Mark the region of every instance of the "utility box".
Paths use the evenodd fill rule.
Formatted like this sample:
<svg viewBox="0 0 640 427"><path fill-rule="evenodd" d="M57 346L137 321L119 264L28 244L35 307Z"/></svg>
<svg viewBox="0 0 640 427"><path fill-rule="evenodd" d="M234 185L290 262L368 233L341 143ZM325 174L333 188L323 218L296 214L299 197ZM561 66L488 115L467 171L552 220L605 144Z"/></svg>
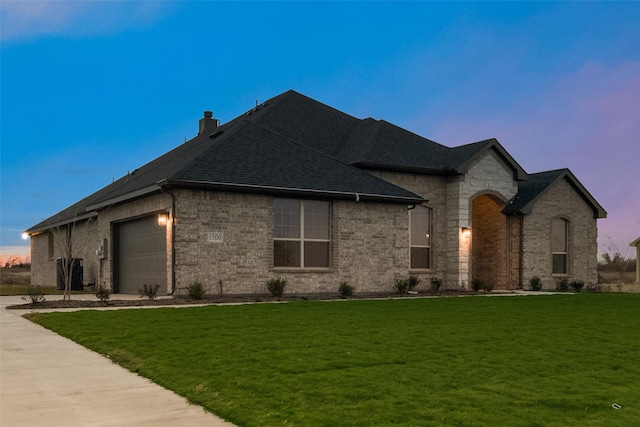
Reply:
<svg viewBox="0 0 640 427"><path fill-rule="evenodd" d="M83 258L73 258L70 260L71 266L71 290L83 290ZM65 290L65 283L63 269L63 259L58 257L56 270L57 272L57 290Z"/></svg>

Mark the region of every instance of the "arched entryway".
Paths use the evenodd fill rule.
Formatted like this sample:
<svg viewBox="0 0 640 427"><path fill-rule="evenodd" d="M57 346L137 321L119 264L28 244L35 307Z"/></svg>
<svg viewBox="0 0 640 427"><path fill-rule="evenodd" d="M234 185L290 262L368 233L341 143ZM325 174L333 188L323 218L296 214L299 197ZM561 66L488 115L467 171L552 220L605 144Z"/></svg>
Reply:
<svg viewBox="0 0 640 427"><path fill-rule="evenodd" d="M471 275L471 280L478 280L485 284L490 284L495 289L507 289L507 217L502 213L505 203L497 196L490 194L482 194L472 200L471 206L472 210Z"/></svg>

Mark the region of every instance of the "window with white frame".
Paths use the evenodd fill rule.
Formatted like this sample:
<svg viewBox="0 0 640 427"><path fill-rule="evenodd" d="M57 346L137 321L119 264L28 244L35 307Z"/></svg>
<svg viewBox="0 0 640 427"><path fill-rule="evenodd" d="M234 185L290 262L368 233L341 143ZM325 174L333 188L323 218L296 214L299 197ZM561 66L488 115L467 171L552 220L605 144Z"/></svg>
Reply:
<svg viewBox="0 0 640 427"><path fill-rule="evenodd" d="M568 274L568 244L569 224L567 220L561 218L552 220L551 229L552 261L552 274Z"/></svg>
<svg viewBox="0 0 640 427"><path fill-rule="evenodd" d="M330 203L323 201L284 199L275 198L274 203L274 267L322 268L330 266Z"/></svg>
<svg viewBox="0 0 640 427"><path fill-rule="evenodd" d="M410 267L413 269L427 269L431 268L432 258L431 244L432 228L432 209L424 206L416 206L409 210L410 232Z"/></svg>

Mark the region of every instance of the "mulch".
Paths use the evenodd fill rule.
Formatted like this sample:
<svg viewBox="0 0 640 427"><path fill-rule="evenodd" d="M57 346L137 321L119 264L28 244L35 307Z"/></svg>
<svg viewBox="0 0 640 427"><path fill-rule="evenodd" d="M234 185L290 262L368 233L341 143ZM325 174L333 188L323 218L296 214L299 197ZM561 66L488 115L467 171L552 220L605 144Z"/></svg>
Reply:
<svg viewBox="0 0 640 427"><path fill-rule="evenodd" d="M338 294L322 294L287 295L280 297L273 297L269 295L236 295L206 296L197 300L182 296L170 298L126 300L110 299L106 304L100 301L74 300L72 295L70 301L57 300L47 301L47 300L37 303L28 303L8 306L7 309L45 309L68 308L89 308L122 307L163 306L188 305L223 304L299 301L306 300L316 300L367 299L414 298L421 297L436 296L432 293L410 294L386 293L357 293L349 297L342 297ZM453 296L463 294L459 291L441 291L437 296Z"/></svg>

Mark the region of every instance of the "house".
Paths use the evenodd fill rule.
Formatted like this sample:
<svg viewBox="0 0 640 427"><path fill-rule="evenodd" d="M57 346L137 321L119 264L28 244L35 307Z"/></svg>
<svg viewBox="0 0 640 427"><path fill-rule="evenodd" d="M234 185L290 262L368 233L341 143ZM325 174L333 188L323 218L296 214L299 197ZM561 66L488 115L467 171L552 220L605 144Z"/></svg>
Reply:
<svg viewBox="0 0 640 427"><path fill-rule="evenodd" d="M500 289L527 288L530 277L539 276L545 288L554 288L557 280L564 278L592 283L597 281L597 219L606 217L606 212L568 169L528 174L495 138L450 148L382 120L356 118L293 91L286 91L223 125L209 112L204 113L197 136L31 228L32 284L49 285L56 282L57 239L73 232L77 243L71 257L82 259L82 279L85 284L101 284L121 293L135 293L144 284L159 284L162 294L184 293L187 286L198 280L210 293L231 294L265 293L268 278L286 277L291 293L336 292L341 282L348 282L360 292L393 291L395 278L420 277L422 287L429 286L430 278L441 278L445 289L468 289L476 279Z"/></svg>
<svg viewBox="0 0 640 427"><path fill-rule="evenodd" d="M636 283L640 283L640 237L633 242L629 245L636 248Z"/></svg>

